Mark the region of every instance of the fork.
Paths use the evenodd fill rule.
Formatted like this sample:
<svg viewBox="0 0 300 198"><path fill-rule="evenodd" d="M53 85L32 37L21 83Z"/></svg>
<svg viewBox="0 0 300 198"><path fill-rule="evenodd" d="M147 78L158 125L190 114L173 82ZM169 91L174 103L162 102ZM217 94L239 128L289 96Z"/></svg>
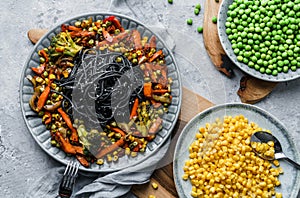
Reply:
<svg viewBox="0 0 300 198"><path fill-rule="evenodd" d="M79 165L80 164L71 161L70 160L68 164L63 175L63 177L59 187L59 196L62 198L67 198L71 197L73 189L73 186L75 182L75 180L77 176Z"/></svg>

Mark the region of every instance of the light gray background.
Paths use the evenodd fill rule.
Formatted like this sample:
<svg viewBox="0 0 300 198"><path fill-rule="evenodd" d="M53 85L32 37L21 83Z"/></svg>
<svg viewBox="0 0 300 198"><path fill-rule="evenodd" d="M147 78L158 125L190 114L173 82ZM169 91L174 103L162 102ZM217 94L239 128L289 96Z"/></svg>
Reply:
<svg viewBox="0 0 300 198"><path fill-rule="evenodd" d="M0 22L1 26L0 47L0 84L1 88L0 103L0 197L22 197L31 184L43 175L46 170L59 164L40 149L31 136L24 123L20 108L19 89L19 84L21 73L27 58L34 47L27 38L27 31L32 28L50 28L62 21L79 14L94 12L107 11L110 7L110 0L90 0L79 1L64 0L60 1L56 0L49 1L33 0L1 0L0 5ZM168 4L167 0L141 1L132 5L128 2L136 12L143 13L145 18L139 16L138 20L150 26L160 23L166 28L176 41L176 51L175 55L182 77L183 85L193 90L216 104L220 104L228 102L241 102L236 93L239 87L239 81L242 75L238 68L234 68L235 76L230 79L218 72L214 67L205 51L202 34L197 33L196 28L203 23L204 1L189 0L191 1L175 0L173 4ZM285 83L280 83L268 97L256 105L266 110L282 121L289 131L299 152L300 148L300 112L300 91L300 79ZM199 2L203 5L199 16L195 16L193 12L193 6ZM195 21L191 27L186 24L186 19L191 17ZM112 9L112 11L122 12L122 9Z"/></svg>

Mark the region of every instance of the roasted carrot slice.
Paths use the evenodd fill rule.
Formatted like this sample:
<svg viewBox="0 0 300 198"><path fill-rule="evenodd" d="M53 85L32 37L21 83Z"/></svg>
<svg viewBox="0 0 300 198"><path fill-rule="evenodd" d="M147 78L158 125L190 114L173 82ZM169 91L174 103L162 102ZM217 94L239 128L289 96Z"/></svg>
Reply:
<svg viewBox="0 0 300 198"><path fill-rule="evenodd" d="M51 123L52 118L52 114L48 111L47 112L46 110L45 115L49 116L48 117L44 122L46 125Z"/></svg>
<svg viewBox="0 0 300 198"><path fill-rule="evenodd" d="M163 121L160 117L157 117L157 118L152 124L149 130L149 134L155 134L159 129L159 128L161 125Z"/></svg>
<svg viewBox="0 0 300 198"><path fill-rule="evenodd" d="M161 68L161 75L158 81L158 82L164 86L164 87L167 86L168 82L167 73L167 69L166 71L165 66L162 70Z"/></svg>
<svg viewBox="0 0 300 198"><path fill-rule="evenodd" d="M170 92L166 89L155 89L157 90L152 90L152 93L155 94L164 94L168 92Z"/></svg>
<svg viewBox="0 0 300 198"><path fill-rule="evenodd" d="M95 157L97 158L101 158L110 153L114 151L120 147L125 143L125 140L122 138L118 140L118 141L111 145L101 150L97 153Z"/></svg>
<svg viewBox="0 0 300 198"><path fill-rule="evenodd" d="M104 29L106 28L103 28L102 32L105 39L107 41L110 43L113 41L113 37L108 33L109 32Z"/></svg>
<svg viewBox="0 0 300 198"><path fill-rule="evenodd" d="M150 38L149 43L150 47L152 48L156 48L156 37L154 35Z"/></svg>
<svg viewBox="0 0 300 198"><path fill-rule="evenodd" d="M135 98L133 106L131 111L130 118L131 119L136 116L137 116L137 111L139 102L138 98Z"/></svg>
<svg viewBox="0 0 300 198"><path fill-rule="evenodd" d="M82 146L77 146L73 145L73 147L75 150L77 154L79 154L84 155L83 148Z"/></svg>
<svg viewBox="0 0 300 198"><path fill-rule="evenodd" d="M138 30L133 30L132 32L133 40L135 46L135 50L136 49L138 50L142 48L141 39L141 38L140 34Z"/></svg>
<svg viewBox="0 0 300 198"><path fill-rule="evenodd" d="M144 83L144 91L143 91L145 96L150 98L151 96L152 98L152 83L150 82L146 82L148 83Z"/></svg>
<svg viewBox="0 0 300 198"><path fill-rule="evenodd" d="M152 62L164 53L162 52L164 51L160 50L158 51L151 56L149 60L151 62Z"/></svg>
<svg viewBox="0 0 300 198"><path fill-rule="evenodd" d="M70 140L75 141L73 142L78 142L78 135L77 131L73 126L72 122L70 118L64 111L61 107L57 109L59 110L58 111L61 115L63 119L64 120L71 131L71 135Z"/></svg>
<svg viewBox="0 0 300 198"><path fill-rule="evenodd" d="M85 157L81 155L76 155L77 160L81 163L80 164L84 166L85 167L89 167L90 164L89 163Z"/></svg>
<svg viewBox="0 0 300 198"><path fill-rule="evenodd" d="M63 137L60 132L56 132L55 134L55 138L57 142L59 142L62 149L65 153L72 154L76 154L76 150L74 148L70 143L68 139Z"/></svg>
<svg viewBox="0 0 300 198"><path fill-rule="evenodd" d="M42 75L45 69L45 64L41 64L41 65L37 67L33 67L31 68L33 72L34 72L38 75L39 75L40 77L41 73Z"/></svg>
<svg viewBox="0 0 300 198"><path fill-rule="evenodd" d="M50 86L50 82L47 87L45 89L40 96L38 101L37 103L37 107L36 111L38 112L42 110L46 102L51 90Z"/></svg>
<svg viewBox="0 0 300 198"><path fill-rule="evenodd" d="M48 55L44 49L43 49L39 51L43 58L44 57L45 58L45 62L48 63L49 61L49 56Z"/></svg>
<svg viewBox="0 0 300 198"><path fill-rule="evenodd" d="M120 30L121 32L125 31L123 27L121 25L120 21L114 16L110 16L108 17L103 20L103 23L107 23L105 22L108 21L112 22L114 26Z"/></svg>
<svg viewBox="0 0 300 198"><path fill-rule="evenodd" d="M160 108L158 107L162 106L161 102L158 102L152 99L150 100L152 105L153 105L154 108Z"/></svg>
<svg viewBox="0 0 300 198"><path fill-rule="evenodd" d="M68 26L68 30L73 31L82 31L82 28L80 28L73 26Z"/></svg>
<svg viewBox="0 0 300 198"><path fill-rule="evenodd" d="M119 133L123 136L127 135L126 134L124 131L119 128L115 127L110 127L111 130L117 133Z"/></svg>
<svg viewBox="0 0 300 198"><path fill-rule="evenodd" d="M117 28L122 32L126 31L125 30L121 25L120 21L115 17L116 18L113 18L112 22L115 26Z"/></svg>

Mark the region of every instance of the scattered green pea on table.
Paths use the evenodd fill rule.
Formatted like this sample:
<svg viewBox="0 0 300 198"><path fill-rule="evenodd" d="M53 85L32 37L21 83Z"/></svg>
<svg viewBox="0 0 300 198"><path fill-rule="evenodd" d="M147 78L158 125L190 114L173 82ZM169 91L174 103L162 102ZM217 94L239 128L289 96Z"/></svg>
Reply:
<svg viewBox="0 0 300 198"><path fill-rule="evenodd" d="M195 15L199 15L200 11L200 10L196 8L195 7L194 12Z"/></svg>
<svg viewBox="0 0 300 198"><path fill-rule="evenodd" d="M195 9L201 10L201 6L199 2L198 4L195 5Z"/></svg>
<svg viewBox="0 0 300 198"><path fill-rule="evenodd" d="M192 25L193 24L193 20L190 18L187 19L187 24L190 25Z"/></svg>
<svg viewBox="0 0 300 198"><path fill-rule="evenodd" d="M201 26L197 27L197 29L198 33L202 33L203 32L203 28L204 27Z"/></svg>

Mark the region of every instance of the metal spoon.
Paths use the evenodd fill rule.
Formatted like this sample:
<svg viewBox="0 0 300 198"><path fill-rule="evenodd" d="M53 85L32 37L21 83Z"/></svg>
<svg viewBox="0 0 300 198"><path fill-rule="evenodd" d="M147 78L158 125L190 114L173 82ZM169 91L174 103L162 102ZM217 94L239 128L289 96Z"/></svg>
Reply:
<svg viewBox="0 0 300 198"><path fill-rule="evenodd" d="M259 156L264 159L269 160L280 159L284 159L286 160L293 165L298 169L300 169L300 165L289 158L284 154L280 143L277 138L270 133L263 131L258 131L260 132L255 132L251 137L251 141L250 145L252 146L252 142L259 142L266 143L270 141L272 141L274 142L274 146L275 152L274 158L270 157L267 157L256 151L254 147L253 150L258 156Z"/></svg>

